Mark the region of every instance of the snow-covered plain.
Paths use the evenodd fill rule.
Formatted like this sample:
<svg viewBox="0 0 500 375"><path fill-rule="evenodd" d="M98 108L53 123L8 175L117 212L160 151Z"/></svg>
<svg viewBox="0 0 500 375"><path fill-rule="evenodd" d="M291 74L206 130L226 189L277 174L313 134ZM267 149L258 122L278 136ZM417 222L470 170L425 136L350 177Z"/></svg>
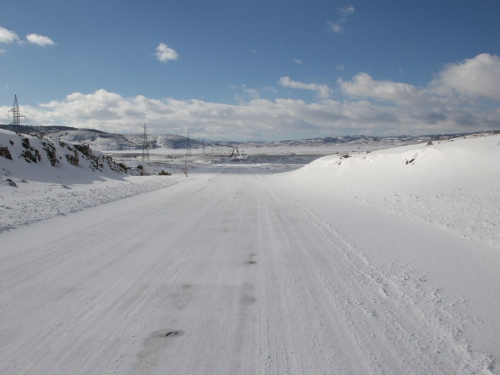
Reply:
<svg viewBox="0 0 500 375"><path fill-rule="evenodd" d="M23 160L10 161L0 157L1 181L8 175L19 187L0 184L0 214L4 231L0 233L0 374L475 374L500 374L500 333L500 272L500 179L499 174L500 136L491 135L393 148L366 153L367 149L330 148L337 154L316 159L322 152L302 146L267 153L256 147L237 158L191 156L188 179L180 172L184 159L164 151L153 154L145 169L152 173L164 168L174 176L127 177L112 171L92 172L86 167L60 166L26 167ZM112 153L120 161L139 163L137 155ZM36 211L46 212L34 223L25 225ZM127 199L101 199L107 192ZM64 207L78 201L73 211Z"/></svg>

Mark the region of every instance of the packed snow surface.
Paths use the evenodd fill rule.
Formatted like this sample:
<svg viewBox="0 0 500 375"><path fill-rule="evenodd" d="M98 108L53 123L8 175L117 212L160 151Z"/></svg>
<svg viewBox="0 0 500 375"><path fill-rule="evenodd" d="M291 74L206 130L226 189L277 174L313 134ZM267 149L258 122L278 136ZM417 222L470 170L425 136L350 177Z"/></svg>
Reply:
<svg viewBox="0 0 500 375"><path fill-rule="evenodd" d="M0 374L21 374L500 374L500 311L499 176L500 136L481 136L425 145L421 144L371 152L342 153L318 159L302 168L305 156L272 155L254 154L242 158L190 161L189 178L177 173L180 159L157 157L148 168L156 171L163 161L175 173L173 177L146 176L143 181L166 181L167 187L102 204L24 226L13 225L0 233ZM53 176L45 181L6 167L11 162L0 159L19 187L0 185L0 205L18 214L24 211L15 195L23 194L24 200L74 193L74 198L87 202L92 195L101 196L101 189L83 194L99 186L110 190L142 184L116 173L90 174L85 181L69 177L56 187ZM0 211L2 221L8 211Z"/></svg>

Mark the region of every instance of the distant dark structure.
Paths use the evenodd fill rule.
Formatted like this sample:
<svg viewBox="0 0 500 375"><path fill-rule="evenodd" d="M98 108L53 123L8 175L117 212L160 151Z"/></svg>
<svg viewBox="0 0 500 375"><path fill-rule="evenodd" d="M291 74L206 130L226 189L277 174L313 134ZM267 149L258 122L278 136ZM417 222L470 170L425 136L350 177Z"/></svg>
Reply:
<svg viewBox="0 0 500 375"><path fill-rule="evenodd" d="M145 123L144 125L144 129L143 144L142 161L143 165L147 157L148 162L150 160L149 155L149 143L147 137L147 128Z"/></svg>
<svg viewBox="0 0 500 375"><path fill-rule="evenodd" d="M20 112L17 96L16 94L15 96L13 106L8 112L12 112L12 114L13 120L11 125L13 126L14 132L15 130L16 132L20 125L20 121L23 116L26 122L26 116L22 115Z"/></svg>

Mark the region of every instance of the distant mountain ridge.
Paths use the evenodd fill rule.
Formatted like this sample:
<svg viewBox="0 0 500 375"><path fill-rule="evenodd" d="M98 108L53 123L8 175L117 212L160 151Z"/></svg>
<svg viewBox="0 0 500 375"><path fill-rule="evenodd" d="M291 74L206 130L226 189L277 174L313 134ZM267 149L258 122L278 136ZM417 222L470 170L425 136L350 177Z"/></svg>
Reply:
<svg viewBox="0 0 500 375"><path fill-rule="evenodd" d="M67 142L80 143L89 145L93 149L99 151L126 150L135 150L142 149L143 145L143 134L122 134L108 133L93 129L83 129L61 126L28 126L24 125L19 127L19 133L38 135L56 139ZM183 136L172 134L148 134L148 141L150 149L166 148L169 149L179 149L186 148L187 144L188 138ZM194 149L201 148L203 143L202 141L190 139L190 147ZM15 131L12 125L1 125L0 127L6 130Z"/></svg>
<svg viewBox="0 0 500 375"><path fill-rule="evenodd" d="M22 133L39 135L69 142L88 144L93 149L99 151L130 150L143 149L143 134L115 134L93 129L81 129L65 126L35 126L21 125L18 131ZM240 145L246 147L314 146L342 145L376 145L389 147L404 144L413 144L431 141L445 140L465 136L473 133L459 133L455 134L423 135L416 136L408 135L382 137L378 136L353 135L347 136L327 137L266 142L249 141L245 142L205 142L206 146L215 143L229 145ZM188 137L172 134L148 134L148 141L150 149L182 149L187 147ZM203 141L190 138L190 147L197 150L203 146ZM0 128L13 131L13 125L0 125ZM477 132L479 133L500 134L500 130Z"/></svg>

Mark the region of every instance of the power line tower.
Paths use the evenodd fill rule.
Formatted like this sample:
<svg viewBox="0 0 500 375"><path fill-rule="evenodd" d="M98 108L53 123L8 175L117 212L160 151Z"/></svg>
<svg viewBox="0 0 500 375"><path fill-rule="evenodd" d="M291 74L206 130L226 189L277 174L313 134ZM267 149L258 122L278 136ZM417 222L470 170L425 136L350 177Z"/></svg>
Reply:
<svg viewBox="0 0 500 375"><path fill-rule="evenodd" d="M144 125L143 146L142 159L142 163L144 163L147 157L148 162L150 160L149 155L149 143L147 137L147 128L145 123Z"/></svg>
<svg viewBox="0 0 500 375"><path fill-rule="evenodd" d="M17 95L15 95L13 106L8 112L12 112L13 121L12 124L14 127L13 131L14 130L17 128L14 128L20 126L20 121L22 117L24 117L26 122L26 116L22 115L20 112L19 106L17 98Z"/></svg>
<svg viewBox="0 0 500 375"><path fill-rule="evenodd" d="M188 157L191 156L190 142L189 133L188 134L186 145L186 151L185 166L182 170L186 176L187 178L188 176L188 166L187 161L188 163Z"/></svg>

